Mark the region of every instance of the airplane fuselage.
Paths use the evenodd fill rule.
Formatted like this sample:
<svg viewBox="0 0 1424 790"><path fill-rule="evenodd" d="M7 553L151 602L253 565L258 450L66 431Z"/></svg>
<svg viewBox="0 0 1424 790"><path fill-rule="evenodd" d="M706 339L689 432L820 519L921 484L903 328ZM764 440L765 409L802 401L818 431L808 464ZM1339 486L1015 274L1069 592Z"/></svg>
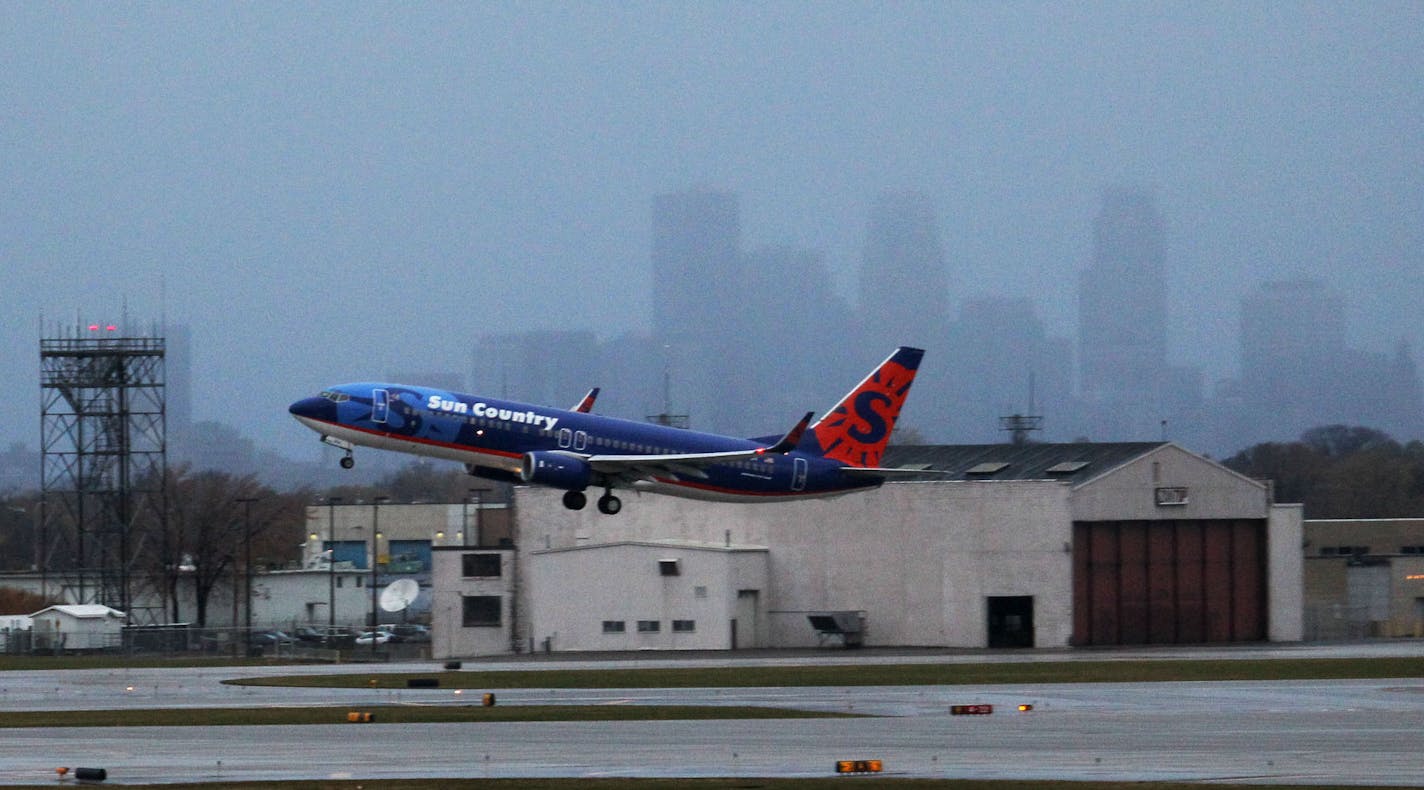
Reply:
<svg viewBox="0 0 1424 790"><path fill-rule="evenodd" d="M841 462L799 451L754 454L776 440L736 438L605 416L407 385L371 382L341 385L293 404L290 411L300 422L338 446L360 445L465 463L472 474L509 481L528 474L529 454L606 459L726 453L750 456L678 470L676 463L648 463L644 473L621 475L617 486L700 499L722 501L758 501L831 496L878 486L877 480L843 474ZM612 487L611 476L595 473L587 485Z"/></svg>

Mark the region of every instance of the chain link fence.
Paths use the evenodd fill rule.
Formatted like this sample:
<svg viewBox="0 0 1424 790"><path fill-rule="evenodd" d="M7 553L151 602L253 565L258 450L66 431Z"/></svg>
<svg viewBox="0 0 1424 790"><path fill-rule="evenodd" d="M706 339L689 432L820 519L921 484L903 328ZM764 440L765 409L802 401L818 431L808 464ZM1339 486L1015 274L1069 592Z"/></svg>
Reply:
<svg viewBox="0 0 1424 790"><path fill-rule="evenodd" d="M430 658L429 630L416 627L402 628L406 633L380 631L373 639L369 631L338 627L299 626L291 632L277 628L209 628L178 624L151 626L129 626L110 632L58 632L30 629L0 629L0 653L11 655L115 654L141 656L262 658L287 660L329 662L356 660L421 660Z"/></svg>

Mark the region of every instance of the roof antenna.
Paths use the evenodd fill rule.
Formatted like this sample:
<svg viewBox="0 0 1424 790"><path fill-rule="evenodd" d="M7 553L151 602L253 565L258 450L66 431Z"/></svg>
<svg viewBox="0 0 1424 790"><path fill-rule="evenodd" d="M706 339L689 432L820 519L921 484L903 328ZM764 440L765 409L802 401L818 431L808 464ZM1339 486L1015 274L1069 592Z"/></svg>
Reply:
<svg viewBox="0 0 1424 790"><path fill-rule="evenodd" d="M1041 425L1044 418L1040 415L1035 415L1034 395L1035 383L1034 373L1029 371L1029 386L1028 415L1018 413L999 418L1000 429L1011 433L1011 443L1015 446L1021 446L1031 443L1030 432L1042 430Z"/></svg>
<svg viewBox="0 0 1424 790"><path fill-rule="evenodd" d="M649 422L661 425L686 429L690 424L689 416L685 414L673 414L671 404L670 346L664 344L664 399L663 410L660 414L648 415L644 418Z"/></svg>

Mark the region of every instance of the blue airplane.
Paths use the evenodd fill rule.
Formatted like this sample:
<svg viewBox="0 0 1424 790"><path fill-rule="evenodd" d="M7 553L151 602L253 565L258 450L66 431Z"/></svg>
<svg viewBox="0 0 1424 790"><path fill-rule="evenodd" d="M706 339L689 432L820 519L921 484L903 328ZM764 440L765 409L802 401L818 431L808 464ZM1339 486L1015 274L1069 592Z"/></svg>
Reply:
<svg viewBox="0 0 1424 790"><path fill-rule="evenodd" d="M603 514L617 514L623 505L613 491L620 488L715 501L759 502L825 497L875 488L891 477L924 474L916 470L880 468L879 464L923 355L920 349L900 346L817 422L809 412L783 437L737 438L594 414L591 410L599 391L596 387L570 410L391 383L355 383L336 386L292 404L288 410L302 424L319 434L323 442L346 451L340 465L351 469L356 445L462 462L471 476L563 488L563 505L575 511L586 506L588 487L604 489L596 504Z"/></svg>

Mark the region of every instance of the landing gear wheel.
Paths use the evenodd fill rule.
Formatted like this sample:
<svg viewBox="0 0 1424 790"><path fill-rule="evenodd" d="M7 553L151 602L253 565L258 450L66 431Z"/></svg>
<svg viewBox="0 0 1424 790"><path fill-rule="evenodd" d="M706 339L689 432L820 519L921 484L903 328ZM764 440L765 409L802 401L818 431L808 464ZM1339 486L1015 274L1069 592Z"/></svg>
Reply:
<svg viewBox="0 0 1424 790"><path fill-rule="evenodd" d="M354 465L354 458L350 454L340 459L340 466L344 469L351 469Z"/></svg>
<svg viewBox="0 0 1424 790"><path fill-rule="evenodd" d="M597 506L600 512L607 515L614 515L621 511L621 500L616 496L610 493L606 493L598 499Z"/></svg>
<svg viewBox="0 0 1424 790"><path fill-rule="evenodd" d="M564 492L563 499L563 504L567 509L574 510L580 510L584 508L587 502L587 497L583 491L570 491Z"/></svg>

